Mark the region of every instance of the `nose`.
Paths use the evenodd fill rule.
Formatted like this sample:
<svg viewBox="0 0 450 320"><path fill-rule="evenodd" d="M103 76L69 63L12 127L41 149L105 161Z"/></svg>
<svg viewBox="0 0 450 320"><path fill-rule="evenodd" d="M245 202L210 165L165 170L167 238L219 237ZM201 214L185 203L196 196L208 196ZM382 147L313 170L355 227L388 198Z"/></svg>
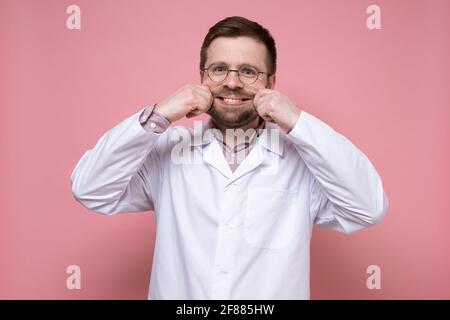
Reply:
<svg viewBox="0 0 450 320"><path fill-rule="evenodd" d="M231 89L239 88L243 88L243 84L240 80L239 78L238 71L232 70L230 70L226 78L223 83L224 86L226 86Z"/></svg>

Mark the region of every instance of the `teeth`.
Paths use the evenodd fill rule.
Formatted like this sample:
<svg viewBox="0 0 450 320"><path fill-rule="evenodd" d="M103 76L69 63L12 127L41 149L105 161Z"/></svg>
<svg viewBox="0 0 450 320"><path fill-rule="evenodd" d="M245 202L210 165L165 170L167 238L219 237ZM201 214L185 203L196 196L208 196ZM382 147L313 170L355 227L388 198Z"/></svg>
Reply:
<svg viewBox="0 0 450 320"><path fill-rule="evenodd" d="M224 98L224 101L227 102L231 103L236 102L241 102L242 100L242 99L226 98Z"/></svg>

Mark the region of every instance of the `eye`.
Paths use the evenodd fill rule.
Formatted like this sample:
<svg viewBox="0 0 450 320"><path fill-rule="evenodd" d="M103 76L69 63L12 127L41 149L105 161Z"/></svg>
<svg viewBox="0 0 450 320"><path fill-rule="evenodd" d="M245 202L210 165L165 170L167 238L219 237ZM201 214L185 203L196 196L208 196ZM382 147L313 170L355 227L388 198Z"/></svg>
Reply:
<svg viewBox="0 0 450 320"><path fill-rule="evenodd" d="M241 74L247 77L253 77L257 75L257 71L255 69L247 67L243 67L245 68L242 68L240 72L243 73Z"/></svg>
<svg viewBox="0 0 450 320"><path fill-rule="evenodd" d="M215 73L219 73L226 72L227 69L226 66L222 65L216 65L212 67L212 71Z"/></svg>

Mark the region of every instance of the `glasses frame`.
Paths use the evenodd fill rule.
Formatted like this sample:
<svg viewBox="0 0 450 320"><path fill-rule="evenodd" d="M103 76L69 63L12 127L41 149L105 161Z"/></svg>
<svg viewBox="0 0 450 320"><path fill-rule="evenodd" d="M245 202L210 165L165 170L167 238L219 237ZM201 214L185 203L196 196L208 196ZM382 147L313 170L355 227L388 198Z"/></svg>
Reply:
<svg viewBox="0 0 450 320"><path fill-rule="evenodd" d="M250 66L253 68L257 71L257 75L254 81L250 83L243 82L240 76L240 71L237 69L229 69L227 65L225 63L224 65L226 66L227 70L227 72L223 80L219 81L213 80L211 76L210 77L209 69L212 68L210 67L215 65L218 63L214 63L204 68L203 67L202 71L206 71L209 79L212 81L216 83L221 83L226 80L230 72L236 72L240 81L245 85L251 85L255 83L259 78L259 75L262 74L267 74L268 76L272 75L271 73L259 71L257 68Z"/></svg>

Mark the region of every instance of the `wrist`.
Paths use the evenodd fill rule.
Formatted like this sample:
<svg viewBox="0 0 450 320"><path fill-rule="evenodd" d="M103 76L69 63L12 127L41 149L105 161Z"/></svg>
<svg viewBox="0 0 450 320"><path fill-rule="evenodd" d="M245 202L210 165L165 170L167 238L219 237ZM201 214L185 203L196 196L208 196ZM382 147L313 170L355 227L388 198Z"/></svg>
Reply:
<svg viewBox="0 0 450 320"><path fill-rule="evenodd" d="M298 110L298 112L296 112L292 118L292 119L290 123L287 127L286 130L286 132L288 135L290 131L294 128L298 121L300 117L301 111L302 110Z"/></svg>
<svg viewBox="0 0 450 320"><path fill-rule="evenodd" d="M177 120L175 119L174 119L168 114L164 111L165 109L166 108L162 107L157 103L156 102L153 112L165 118L166 119L171 123L175 121Z"/></svg>

